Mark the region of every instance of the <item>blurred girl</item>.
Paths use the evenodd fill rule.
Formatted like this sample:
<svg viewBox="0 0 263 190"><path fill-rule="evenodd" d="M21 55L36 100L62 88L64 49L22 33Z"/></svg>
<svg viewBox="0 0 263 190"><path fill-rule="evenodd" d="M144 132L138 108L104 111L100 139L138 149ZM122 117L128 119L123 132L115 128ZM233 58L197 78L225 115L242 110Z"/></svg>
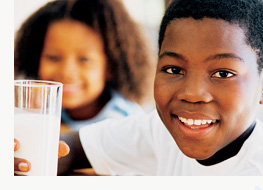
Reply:
<svg viewBox="0 0 263 190"><path fill-rule="evenodd" d="M15 40L15 76L25 76L26 78L56 81L63 82L62 122L71 128L76 130L85 125L111 117L118 118L141 112L141 107L137 104L144 105L152 100L152 82L154 71L154 66L150 56L151 54L145 42L139 27L130 17L122 4L116 0L59 0L50 2L45 5L34 13L25 21L17 32Z"/></svg>

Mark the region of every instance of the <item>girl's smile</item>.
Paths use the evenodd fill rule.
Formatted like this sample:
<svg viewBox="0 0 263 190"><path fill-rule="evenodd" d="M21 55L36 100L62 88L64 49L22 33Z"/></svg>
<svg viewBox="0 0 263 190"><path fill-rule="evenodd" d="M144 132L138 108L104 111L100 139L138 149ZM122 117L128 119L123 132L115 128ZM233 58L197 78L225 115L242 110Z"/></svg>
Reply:
<svg viewBox="0 0 263 190"><path fill-rule="evenodd" d="M65 96L69 95L73 95L81 90L83 87L81 84L77 83L64 83L63 86L63 95Z"/></svg>

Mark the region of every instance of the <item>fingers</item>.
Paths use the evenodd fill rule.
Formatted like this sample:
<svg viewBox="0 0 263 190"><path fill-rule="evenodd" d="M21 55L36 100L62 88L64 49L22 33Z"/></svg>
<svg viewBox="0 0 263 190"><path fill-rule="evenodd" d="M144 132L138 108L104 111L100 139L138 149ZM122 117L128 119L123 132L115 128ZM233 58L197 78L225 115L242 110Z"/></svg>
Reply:
<svg viewBox="0 0 263 190"><path fill-rule="evenodd" d="M18 158L14 158L14 171L17 171L26 172L30 171L31 167L31 166L30 162L24 159ZM16 139L14 139L14 151L17 151L19 149L20 145L19 141ZM17 175L16 173L15 175Z"/></svg>
<svg viewBox="0 0 263 190"><path fill-rule="evenodd" d="M17 171L26 172L30 171L31 167L31 166L30 162L24 159L20 158L14 158L14 171ZM68 145L63 141L60 141L59 144L58 158L65 156L68 154L69 154L70 149ZM15 139L14 140L14 151L18 150L20 145L19 143L20 142Z"/></svg>
<svg viewBox="0 0 263 190"><path fill-rule="evenodd" d="M69 154L70 150L69 146L63 141L60 141L59 144L58 158L63 157Z"/></svg>
<svg viewBox="0 0 263 190"><path fill-rule="evenodd" d="M18 158L14 158L14 171L17 171L26 172L30 171L31 167L31 166L30 162L24 159Z"/></svg>
<svg viewBox="0 0 263 190"><path fill-rule="evenodd" d="M14 151L18 150L20 146L19 141L16 139L14 139Z"/></svg>

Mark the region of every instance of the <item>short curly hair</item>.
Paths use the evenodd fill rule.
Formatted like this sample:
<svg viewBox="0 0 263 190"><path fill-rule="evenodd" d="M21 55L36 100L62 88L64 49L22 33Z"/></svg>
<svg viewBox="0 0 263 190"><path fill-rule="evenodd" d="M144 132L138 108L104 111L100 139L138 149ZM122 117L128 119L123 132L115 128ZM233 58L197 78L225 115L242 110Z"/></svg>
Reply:
<svg viewBox="0 0 263 190"><path fill-rule="evenodd" d="M212 18L224 20L230 23L238 24L244 31L246 36L247 44L253 48L257 54L258 58L258 69L261 73L263 66L263 0L175 0L172 1L165 14L162 21L159 34L159 50L160 50L163 40L165 32L167 26L171 21L176 19L183 18L191 17L195 19Z"/></svg>
<svg viewBox="0 0 263 190"><path fill-rule="evenodd" d="M21 26L16 34L15 41L15 51L14 55L15 71L15 76L22 73L27 78L38 79L38 73L40 57L43 46L45 36L48 26L54 22L67 18L85 23L99 33L103 40L108 63L108 71L112 73L112 80L107 85L107 87L117 90L130 100L140 103L148 99L151 92L154 75L154 64L151 48L144 35L142 29L130 16L122 3L117 0L56 0L48 3L34 12Z"/></svg>

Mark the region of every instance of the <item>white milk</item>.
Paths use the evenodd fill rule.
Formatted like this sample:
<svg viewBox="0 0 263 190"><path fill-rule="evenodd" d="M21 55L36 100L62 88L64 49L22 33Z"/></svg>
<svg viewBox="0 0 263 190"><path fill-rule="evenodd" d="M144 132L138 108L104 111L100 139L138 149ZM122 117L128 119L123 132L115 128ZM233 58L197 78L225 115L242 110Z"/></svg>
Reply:
<svg viewBox="0 0 263 190"><path fill-rule="evenodd" d="M60 123L60 117L56 117L53 115L44 115L24 112L22 113L15 109L14 122L14 137L19 141L20 147L18 151L15 151L14 156L18 158L23 158L28 160L31 164L31 171L27 172L16 172L16 173L29 175L32 176L53 176L57 175L58 148L59 141Z"/></svg>

